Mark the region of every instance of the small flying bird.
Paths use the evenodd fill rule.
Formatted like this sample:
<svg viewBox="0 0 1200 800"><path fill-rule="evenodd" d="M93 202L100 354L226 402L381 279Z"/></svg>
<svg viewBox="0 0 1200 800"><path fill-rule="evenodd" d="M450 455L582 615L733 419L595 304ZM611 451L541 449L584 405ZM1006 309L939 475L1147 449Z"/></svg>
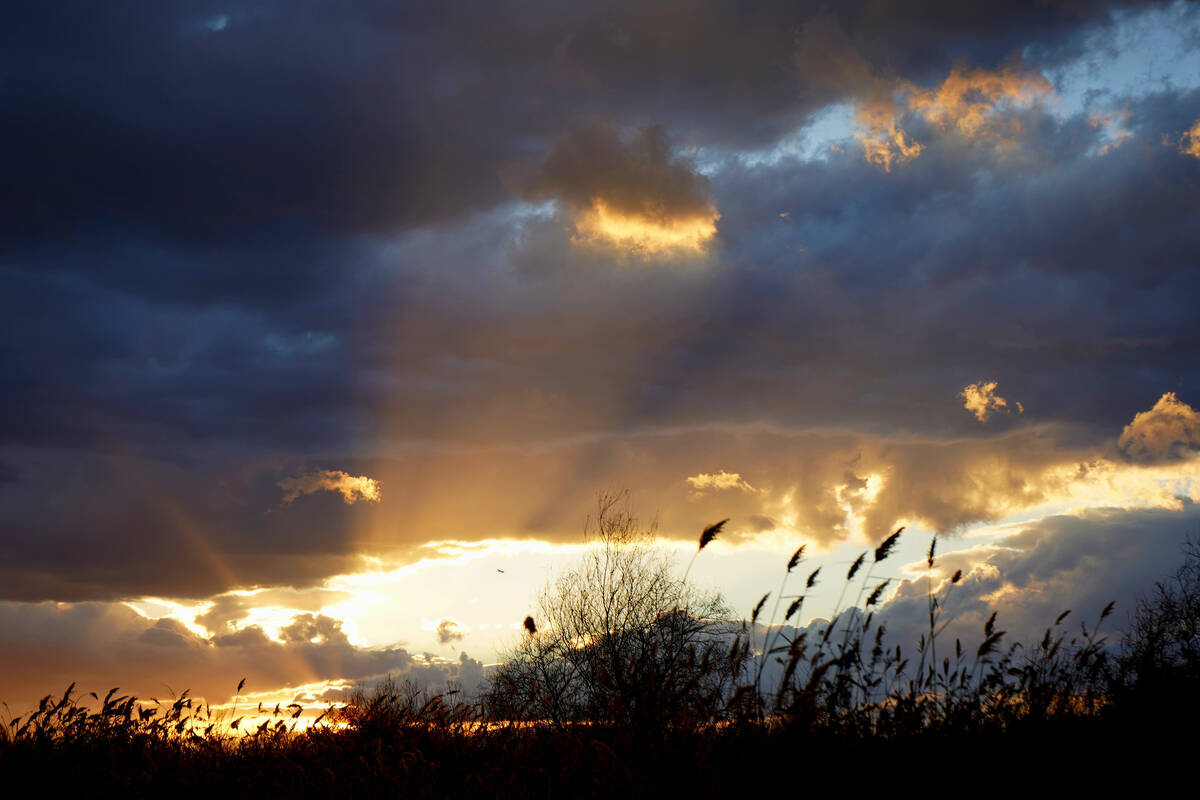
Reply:
<svg viewBox="0 0 1200 800"><path fill-rule="evenodd" d="M498 573L502 573L506 572L502 569L498 568L496 568L496 570Z"/></svg>

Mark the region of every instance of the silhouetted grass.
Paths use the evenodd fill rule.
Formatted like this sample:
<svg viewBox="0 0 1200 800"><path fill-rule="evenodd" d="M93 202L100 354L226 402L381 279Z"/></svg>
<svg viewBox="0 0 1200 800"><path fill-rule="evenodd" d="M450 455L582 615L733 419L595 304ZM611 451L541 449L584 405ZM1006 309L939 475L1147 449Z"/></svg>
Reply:
<svg viewBox="0 0 1200 800"><path fill-rule="evenodd" d="M789 578L804 556L800 549L789 560L763 637L753 633L768 597L757 602L750 624L705 647L667 636L682 652L657 654L671 668L634 673L654 676L653 683L607 685L604 708L556 697L565 714L554 722L545 717L545 686L520 684L502 668L480 700L387 681L301 729L299 705L277 708L247 730L245 718L224 719L186 694L169 703L147 702L113 692L85 703L72 687L0 728L0 774L11 783L32 775L55 794L121 795L320 796L554 797L700 795L788 788L822 775L842 778L860 769L927 782L984 781L1006 770L1051 769L1076 790L1120 764L1141 766L1183 745L1171 732L1191 721L1200 684L1200 549L1190 544L1182 569L1135 609L1129 631L1112 647L1099 632L1114 608L1110 604L1070 633L1074 612L1062 612L1033 643L1010 643L995 613L981 626L976 642L944 642L946 597L958 589L960 574L927 589L928 627L909 652L886 644L886 632L873 612L888 585L871 574L895 546L899 530L849 569L843 594L855 591L865 603L792 637L774 625ZM803 594L790 599L782 621L791 620L803 605ZM768 661L778 664L782 679L764 686ZM656 715L621 716L621 708L655 709ZM805 580L805 593L819 580L819 567ZM928 548L928 568L935 566L936 542ZM655 621L674 626L681 611ZM601 637L584 647L604 647Z"/></svg>

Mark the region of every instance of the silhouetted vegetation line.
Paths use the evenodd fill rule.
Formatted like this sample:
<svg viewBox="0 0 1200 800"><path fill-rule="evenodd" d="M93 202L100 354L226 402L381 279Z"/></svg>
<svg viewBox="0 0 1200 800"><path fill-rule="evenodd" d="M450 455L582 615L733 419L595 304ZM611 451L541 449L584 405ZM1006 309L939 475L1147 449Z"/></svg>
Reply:
<svg viewBox="0 0 1200 800"><path fill-rule="evenodd" d="M866 601L806 630L783 627L800 609L805 594L785 597L789 576L802 561L803 547L789 558L769 619L757 630L768 595L757 603L748 622L736 623L719 596L698 591L673 576L669 562L653 548L652 536L612 497L603 499L590 530L592 546L582 563L546 588L524 631L479 698L387 680L303 727L299 704L258 710L251 725L239 704L223 715L185 693L171 702L145 701L112 690L104 697L78 695L73 687L0 726L0 775L53 775L56 789L129 796L221 791L223 796L274 795L557 796L714 794L746 790L750 780L771 782L771 770L740 770L745 763L791 764L799 752L820 768L873 764L909 770L935 740L940 761L959 756L1024 759L1031 751L1091 759L1150 746L1171 747L1170 731L1190 720L1200 696L1200 546L1189 541L1179 571L1135 606L1126 633L1113 645L1100 632L1113 615L1111 602L1071 633L1077 614L1064 610L1033 643L1010 643L995 612L983 623L977 642L944 644L946 597L961 583L961 570L935 587L936 539L926 555L928 626L909 654L889 642L875 612L889 583L860 573L870 550L847 569L843 595L853 586ZM901 532L896 531L876 548L872 565L887 559ZM705 529L697 555L719 530L720 523ZM803 592L813 589L821 569L809 572ZM775 620L783 599L790 599L781 623Z"/></svg>

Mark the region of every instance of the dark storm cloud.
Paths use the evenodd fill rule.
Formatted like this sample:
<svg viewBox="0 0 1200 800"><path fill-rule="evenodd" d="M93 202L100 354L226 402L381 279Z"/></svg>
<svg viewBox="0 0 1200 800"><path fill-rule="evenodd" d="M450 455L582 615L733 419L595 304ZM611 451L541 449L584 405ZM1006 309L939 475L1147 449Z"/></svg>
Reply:
<svg viewBox="0 0 1200 800"><path fill-rule="evenodd" d="M944 71L956 59L990 65L1027 46L1051 53L1072 41L1086 22L1106 19L1109 3L1008 3L1000 14L991 5L934 0L917 4L775 2L751 6L729 1L549 5L533 2L399 4L366 0L347 4L255 2L235 4L58 3L8 8L0 19L5 34L0 145L21 157L8 163L0 233L9 244L136 231L197 244L319 231L340 233L391 230L459 216L504 198L498 171L512 160L542 151L581 115L605 115L623 124L668 123L698 141L767 143L818 107L860 87L861 77Z"/></svg>
<svg viewBox="0 0 1200 800"><path fill-rule="evenodd" d="M725 319L736 314L744 329L730 367L738 370L747 351L769 352L772 342L796 342L808 312L801 286L819 286L817 348L802 339L790 348L815 360L828 356L888 393L903 407L908 392L937 381L945 390L996 377L1004 394L1035 412L1099 423L1107 431L1128 421L1129 408L1146 408L1164 391L1194 376L1185 355L1200 339L1190 301L1200 290L1190 264L1200 245L1200 236L1189 222L1200 188L1200 171L1161 138L1200 113L1200 95L1169 93L1129 104L1135 124L1130 141L1103 156L1092 154L1103 141L1082 115L1060 122L1038 110L1021 113L1022 133L1015 146L996 150L990 143L921 131L927 148L917 160L885 175L850 148L824 162L795 162L713 174L725 245L750 256L765 270L723 298Z"/></svg>
<svg viewBox="0 0 1200 800"><path fill-rule="evenodd" d="M694 165L674 156L664 128L660 126L642 128L628 143L608 124L576 129L560 140L529 180L525 190L532 199L548 198L562 200L574 209L590 209L597 200L616 211L655 221L711 214L711 192L708 180L695 172Z"/></svg>
<svg viewBox="0 0 1200 800"><path fill-rule="evenodd" d="M711 175L722 210L720 266L702 270L633 270L588 260L551 219L514 224L501 218L476 220L455 233L453 246L423 233L366 263L394 263L406 276L399 290L336 284L330 298L355 310L357 320L306 331L304 311L167 307L56 275L19 274L25 285L54 301L55 316L8 295L15 333L4 343L10 378L27 388L4 396L17 481L4 487L2 546L7 596L25 599L118 597L151 593L204 596L233 587L307 583L355 568L362 549L402 555L424 538L508 534L572 538L596 488L630 485L672 511L671 528L686 536L706 515L777 516L744 498L678 504L690 475L740 470L750 485L801 486L796 505L817 538L836 541L839 507L830 495L859 451L867 450L876 469L896 466L896 503L877 516L914 514L947 530L1011 510L1009 488L1032 501L1045 489L1042 472L1112 448L1123 427L1170 388L1194 378L1196 276L1186 268L1200 244L1191 221L1200 163L1162 145L1160 133L1200 112L1195 96L1166 94L1135 105L1135 135L1109 155L1088 155L1099 134L1077 118L1061 122L1030 112L1018 156L927 132L922 158L886 175L854 154L747 169L733 163ZM400 505L350 506L326 492L281 508L280 480L330 468L379 479ZM980 424L961 408L961 388L987 378L1027 413ZM700 435L705 425L764 422L776 433L752 437ZM958 437L957 445L889 446L894 431ZM380 537L398 507L415 521L403 536ZM795 438L793 428L856 430L845 438ZM954 488L972 476L992 480L983 496ZM655 429L679 432L664 451Z"/></svg>
<svg viewBox="0 0 1200 800"><path fill-rule="evenodd" d="M309 585L334 572L347 572L359 565L356 540L373 517L360 504L348 505L339 495L324 492L283 504L277 480L307 471L301 464L193 464L182 466L137 455L101 455L73 450L21 451L22 477L10 487L5 487L0 513L0 575L9 582L7 596L23 599L108 599L144 595L206 597L227 589L285 584Z"/></svg>

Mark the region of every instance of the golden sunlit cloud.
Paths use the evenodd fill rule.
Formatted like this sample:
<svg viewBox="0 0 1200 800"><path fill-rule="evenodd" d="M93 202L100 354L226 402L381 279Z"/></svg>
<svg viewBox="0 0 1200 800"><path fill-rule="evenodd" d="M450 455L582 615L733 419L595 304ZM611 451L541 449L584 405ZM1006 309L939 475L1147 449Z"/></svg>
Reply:
<svg viewBox="0 0 1200 800"><path fill-rule="evenodd" d="M902 82L892 97L877 96L859 103L856 116L858 127L855 138L863 147L865 160L890 172L893 166L915 160L921 153L924 146L910 138L900 125L901 118L915 113L940 130L952 132L966 139L991 141L997 145L1011 143L1020 130L1017 121L1003 115L1005 111L1032 107L1052 92L1051 84L1037 73L1021 73L1008 69L993 71L956 66L942 83L934 89L923 89L909 82Z"/></svg>
<svg viewBox="0 0 1200 800"><path fill-rule="evenodd" d="M935 90L913 89L908 99L908 107L941 128L953 128L966 137L989 136L994 137L1000 134L991 127L997 112L1007 109L1032 106L1051 93L1052 87L1044 77L1035 73L1018 73L1010 70L990 71L977 69L971 70L955 67L945 81Z"/></svg>
<svg viewBox="0 0 1200 800"><path fill-rule="evenodd" d="M716 232L716 223L720 216L712 206L702 214L679 217L652 218L647 216L625 213L610 207L605 201L597 199L590 208L574 214L575 233L571 242L577 245L610 246L626 252L645 256L702 255L706 253Z"/></svg>
<svg viewBox="0 0 1200 800"><path fill-rule="evenodd" d="M276 484L284 490L283 503L290 503L302 495L315 493L321 491L332 491L341 493L345 502L351 504L359 500L377 502L381 500L380 482L367 476L352 476L343 471L321 470L282 480Z"/></svg>
<svg viewBox="0 0 1200 800"><path fill-rule="evenodd" d="M1179 400L1174 392L1166 392L1150 410L1138 413L1130 424L1126 426L1118 441L1118 449L1131 460L1143 463L1178 460L1190 457L1200 450L1200 414L1188 404Z"/></svg>
<svg viewBox="0 0 1200 800"><path fill-rule="evenodd" d="M889 99L878 99L873 102L861 104L856 113L859 130L854 135L863 148L866 161L883 167L889 173L893 165L906 163L918 157L923 149L922 145L907 138L905 132L897 127L895 103Z"/></svg>
<svg viewBox="0 0 1200 800"><path fill-rule="evenodd" d="M995 393L999 382L991 381L971 384L964 388L959 395L964 401L964 408L976 416L980 422L985 422L993 413L1001 411L1008 412L1008 401ZM1017 401L1015 405L1019 414L1023 413L1023 405Z"/></svg>
<svg viewBox="0 0 1200 800"><path fill-rule="evenodd" d="M698 494L708 490L729 490L733 489L751 493L760 492L743 479L739 473L729 473L723 470L718 473L712 474L702 473L685 479Z"/></svg>
<svg viewBox="0 0 1200 800"><path fill-rule="evenodd" d="M1181 136L1179 144L1179 149L1181 153L1195 157L1200 159L1200 119L1197 119L1193 126Z"/></svg>

